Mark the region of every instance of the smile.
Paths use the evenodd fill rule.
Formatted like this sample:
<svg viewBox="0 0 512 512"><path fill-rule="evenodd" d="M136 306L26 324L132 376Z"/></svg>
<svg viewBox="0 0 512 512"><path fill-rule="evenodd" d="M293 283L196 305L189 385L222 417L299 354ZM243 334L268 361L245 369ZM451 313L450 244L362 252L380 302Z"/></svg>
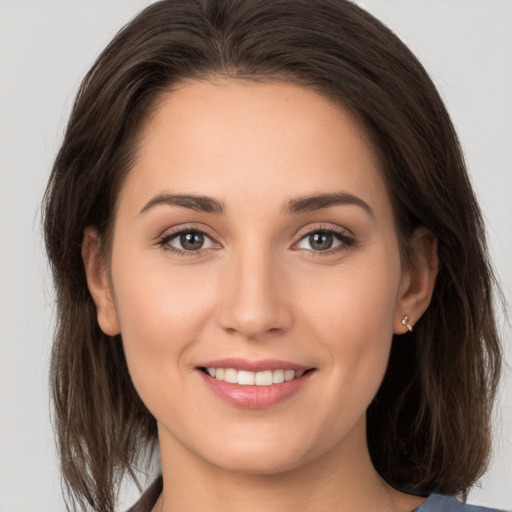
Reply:
<svg viewBox="0 0 512 512"><path fill-rule="evenodd" d="M238 358L230 358L205 362L196 368L198 375L209 390L223 402L237 408L262 409L274 406L288 400L301 391L317 373L317 369L289 362L270 359L254 361Z"/></svg>
<svg viewBox="0 0 512 512"><path fill-rule="evenodd" d="M301 377L307 370L296 370L287 369L265 370L256 372L244 370L239 370L232 368L222 368L208 367L203 369L208 375L220 381L247 386L270 386L273 384L280 384L284 382L288 382Z"/></svg>

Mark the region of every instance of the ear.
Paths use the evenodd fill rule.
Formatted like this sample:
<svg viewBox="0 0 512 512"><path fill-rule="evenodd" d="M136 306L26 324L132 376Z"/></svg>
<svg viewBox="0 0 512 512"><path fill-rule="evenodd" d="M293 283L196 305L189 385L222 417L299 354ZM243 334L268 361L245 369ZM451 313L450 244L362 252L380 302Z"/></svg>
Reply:
<svg viewBox="0 0 512 512"><path fill-rule="evenodd" d="M85 229L82 245L82 257L84 264L88 286L90 292L96 307L98 324L103 332L107 335L114 336L120 333L120 329L106 266L101 253L101 243L100 238L97 232L94 228L89 227Z"/></svg>
<svg viewBox="0 0 512 512"><path fill-rule="evenodd" d="M422 227L415 230L411 243L411 255L409 265L403 270L393 327L395 334L402 334L408 332L408 327L402 322L407 314L408 319L407 323L412 326L417 322L429 306L433 292L439 264L437 250L437 238L427 229Z"/></svg>

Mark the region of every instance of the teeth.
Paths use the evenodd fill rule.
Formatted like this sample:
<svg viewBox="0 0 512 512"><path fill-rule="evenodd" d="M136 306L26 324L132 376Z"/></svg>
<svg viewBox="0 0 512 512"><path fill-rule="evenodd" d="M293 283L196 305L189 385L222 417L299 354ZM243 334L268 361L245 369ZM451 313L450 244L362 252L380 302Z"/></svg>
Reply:
<svg viewBox="0 0 512 512"><path fill-rule="evenodd" d="M285 381L290 381L294 379L295 377L295 371L291 370L286 370L284 374Z"/></svg>
<svg viewBox="0 0 512 512"><path fill-rule="evenodd" d="M231 383L236 383L244 385L269 386L273 384L278 384L289 381L302 376L306 370L299 370L299 371L279 369L273 371L269 370L257 372L238 370L231 368L214 368L210 367L205 369L210 377Z"/></svg>
<svg viewBox="0 0 512 512"><path fill-rule="evenodd" d="M230 368L225 370L225 373L224 380L229 383L237 383L237 378L238 374L237 370Z"/></svg>
<svg viewBox="0 0 512 512"><path fill-rule="evenodd" d="M285 371L283 370L275 370L273 373L273 383L277 384L280 383L284 382L285 378Z"/></svg>
<svg viewBox="0 0 512 512"><path fill-rule="evenodd" d="M253 372L240 370L239 372L238 370L237 382L238 384L247 385L254 385L255 383L255 373Z"/></svg>
<svg viewBox="0 0 512 512"><path fill-rule="evenodd" d="M255 375L255 385L262 386L267 386L272 385L273 381L272 371L268 370L268 371L257 372Z"/></svg>

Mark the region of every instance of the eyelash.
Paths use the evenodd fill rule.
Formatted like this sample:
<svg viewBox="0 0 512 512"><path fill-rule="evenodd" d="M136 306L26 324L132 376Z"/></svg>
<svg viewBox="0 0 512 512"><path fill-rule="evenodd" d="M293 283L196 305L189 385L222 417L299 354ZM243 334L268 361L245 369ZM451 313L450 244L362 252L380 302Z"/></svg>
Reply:
<svg viewBox="0 0 512 512"><path fill-rule="evenodd" d="M293 245L296 245L310 235L319 233L332 235L341 243L337 246L331 249L320 251L304 249L311 253L311 257L318 257L334 255L346 251L357 242L352 236L348 235L346 230L339 229L321 226L316 228L305 231L300 233L298 241ZM216 244L219 245L206 231L193 227L184 227L171 232L164 235L159 239L158 244L162 249L170 252L179 256L196 256L201 254L208 249L190 250L177 249L168 243L182 234L189 234L191 233L200 234L206 237Z"/></svg>
<svg viewBox="0 0 512 512"><path fill-rule="evenodd" d="M321 257L339 254L346 251L357 242L353 236L349 235L347 231L343 229L323 226L319 226L312 229L309 229L299 234L299 240L293 245L296 245L309 236L313 234L325 234L332 235L341 243L337 246L323 251L319 250L303 249L309 251L311 257Z"/></svg>
<svg viewBox="0 0 512 512"><path fill-rule="evenodd" d="M158 244L162 249L170 252L179 256L196 256L209 249L200 249L195 251L191 250L187 250L179 249L169 245L169 242L183 234L188 234L192 233L199 234L203 235L215 243L214 239L205 231L194 227L183 227L162 236L158 242Z"/></svg>

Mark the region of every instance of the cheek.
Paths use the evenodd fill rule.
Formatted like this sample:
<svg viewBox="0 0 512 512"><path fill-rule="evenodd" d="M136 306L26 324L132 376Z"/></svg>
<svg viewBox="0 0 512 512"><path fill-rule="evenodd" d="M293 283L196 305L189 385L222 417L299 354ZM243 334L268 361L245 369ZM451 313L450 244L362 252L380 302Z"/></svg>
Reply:
<svg viewBox="0 0 512 512"><path fill-rule="evenodd" d="M315 341L314 346L315 353L322 353L330 370L331 385L327 387L339 395L333 398L333 403L338 405L339 418L351 410L356 414L362 414L377 392L387 367L393 332L393 322L400 275L399 259L390 258L391 264L382 259L378 264L370 261L360 267L350 266L325 276L316 275L315 286L309 286L309 295L297 289L297 294L308 298L302 306L303 329Z"/></svg>
<svg viewBox="0 0 512 512"><path fill-rule="evenodd" d="M212 300L212 288L205 285L205 275L200 272L186 272L182 269L173 267L165 263L147 264L151 258L126 255L117 259L112 276L116 299L116 306L126 358L131 377L140 396L151 411L161 410L160 402L163 398L162 394L154 391L179 385L178 376L180 371L187 368L190 358L188 354L193 350L211 310Z"/></svg>
<svg viewBox="0 0 512 512"><path fill-rule="evenodd" d="M204 268L195 264L192 269L185 265L177 265L168 259L162 249L155 247L140 249L131 249L123 240L122 233L118 236L119 244L113 248L112 277L116 300L116 309L124 338L132 340L133 343L156 344L160 342L165 346L172 346L169 338L179 338L179 332L193 330L197 327L199 314L211 300L212 287L208 285Z"/></svg>
<svg viewBox="0 0 512 512"><path fill-rule="evenodd" d="M392 334L394 314L400 277L399 263L373 262L369 260L363 265L350 265L342 266L334 272L330 269L323 269L315 274L309 282L303 282L300 290L295 291L296 295L304 298L302 313L324 333L322 339L331 340L348 348L356 349L373 343L377 345L382 337L388 339Z"/></svg>

